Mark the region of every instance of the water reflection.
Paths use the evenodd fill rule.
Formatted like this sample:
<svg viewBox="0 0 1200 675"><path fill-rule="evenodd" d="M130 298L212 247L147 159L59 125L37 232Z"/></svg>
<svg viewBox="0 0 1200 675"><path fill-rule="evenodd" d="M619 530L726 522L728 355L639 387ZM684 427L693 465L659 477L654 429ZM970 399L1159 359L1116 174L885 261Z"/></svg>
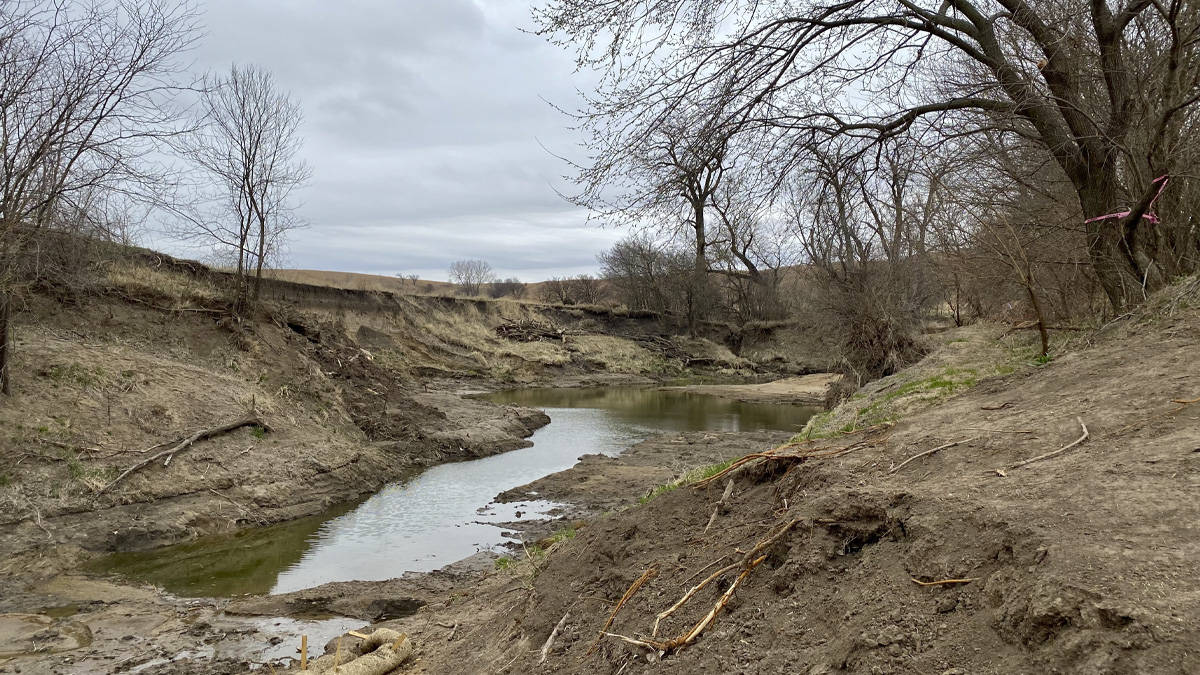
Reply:
<svg viewBox="0 0 1200 675"><path fill-rule="evenodd" d="M184 596L219 596L289 592L334 581L390 579L409 571L429 571L506 542L497 524L541 515L555 506L549 503L491 504L496 494L572 466L582 454L599 453L614 455L645 438L664 431L798 429L816 409L795 406L751 404L697 394L632 387L612 387L595 389L525 389L487 395L491 401L544 408L553 422L534 434L532 447L472 461L437 466L388 486L362 503L347 505L321 516L137 554L122 554L99 560L91 567L147 581Z"/></svg>

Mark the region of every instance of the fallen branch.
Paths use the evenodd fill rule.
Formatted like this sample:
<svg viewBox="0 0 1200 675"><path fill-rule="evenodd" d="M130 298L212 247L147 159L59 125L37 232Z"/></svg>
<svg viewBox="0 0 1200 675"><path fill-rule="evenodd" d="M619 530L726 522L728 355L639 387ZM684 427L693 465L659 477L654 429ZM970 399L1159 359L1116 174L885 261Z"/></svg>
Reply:
<svg viewBox="0 0 1200 675"><path fill-rule="evenodd" d="M1032 463L1055 457L1067 451L1083 442L1089 438L1090 434L1081 417L1076 417L1077 421L1082 429L1082 434L1079 438L1057 450L1026 460L1016 463L1009 468L1014 469L1022 467Z"/></svg>
<svg viewBox="0 0 1200 675"><path fill-rule="evenodd" d="M627 590L615 606L596 639L585 654L586 657L594 652L603 636L612 625L618 612L624 605L645 583L656 576L658 572L657 563L653 563Z"/></svg>
<svg viewBox="0 0 1200 675"><path fill-rule="evenodd" d="M542 648L540 656L539 663L544 663L547 658L555 640L569 617L569 612L565 613L553 630Z"/></svg>
<svg viewBox="0 0 1200 675"><path fill-rule="evenodd" d="M964 584L979 580L979 578L948 579L930 582L922 582L915 578L911 578L912 581L919 586L926 587L953 584Z"/></svg>
<svg viewBox="0 0 1200 675"><path fill-rule="evenodd" d="M902 468L909 463L915 460L932 455L942 450L950 448L971 441L976 440L981 437L978 436L951 442L913 456L903 462L889 471L889 474L895 474Z"/></svg>
<svg viewBox="0 0 1200 675"><path fill-rule="evenodd" d="M226 424L194 433L173 447L158 453L128 468L112 481L96 492L97 497L137 470L165 457L164 466L168 465L175 454L189 448L197 441L213 437L246 426L255 426L268 427L256 413Z"/></svg>

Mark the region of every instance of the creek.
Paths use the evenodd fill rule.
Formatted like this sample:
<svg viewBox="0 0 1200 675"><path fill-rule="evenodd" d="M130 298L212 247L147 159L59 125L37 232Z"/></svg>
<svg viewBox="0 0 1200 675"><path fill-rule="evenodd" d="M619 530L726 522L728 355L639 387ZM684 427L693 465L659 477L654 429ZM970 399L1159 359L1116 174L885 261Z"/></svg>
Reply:
<svg viewBox="0 0 1200 675"><path fill-rule="evenodd" d="M391 579L407 572L429 572L482 551L493 551L510 541L501 525L544 517L557 506L540 500L498 505L491 500L501 492L573 466L581 454L615 454L660 432L798 430L817 409L803 406L754 404L699 394L640 387L607 387L586 389L520 389L479 396L492 402L543 408L553 421L532 435L533 446L481 459L440 465L411 473L364 500L340 506L317 516L139 553L115 554L93 561L87 568L157 585L174 594L191 597L225 597L241 594L287 593L336 581Z"/></svg>

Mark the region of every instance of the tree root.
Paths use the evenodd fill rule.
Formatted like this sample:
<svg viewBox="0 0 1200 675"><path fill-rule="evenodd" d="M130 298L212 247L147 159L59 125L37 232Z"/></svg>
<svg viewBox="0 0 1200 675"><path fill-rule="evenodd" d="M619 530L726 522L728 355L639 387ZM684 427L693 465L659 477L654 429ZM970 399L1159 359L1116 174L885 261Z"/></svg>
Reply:
<svg viewBox="0 0 1200 675"><path fill-rule="evenodd" d="M627 590L615 606L596 639L585 654L585 656L591 655L598 646L601 640L613 623L617 614L620 610L646 582L653 578L657 575L658 571L657 563L653 563Z"/></svg>
<svg viewBox="0 0 1200 675"><path fill-rule="evenodd" d="M800 523L802 519L794 519L788 523L775 534L768 537L757 544L738 561L714 572L694 587L686 592L682 598L669 608L658 614L651 635L657 637L659 626L662 620L672 615L680 609L703 588L726 573L739 567L743 568L741 574L707 615L689 631L676 638L664 642L642 641L647 645L663 651L671 651L690 644L715 618L717 614L729 601L735 589L750 572L768 556L760 554L773 545ZM628 638L621 638L628 642Z"/></svg>
<svg viewBox="0 0 1200 675"><path fill-rule="evenodd" d="M724 470L712 476L694 483L694 487L703 488L723 478L746 465L758 460L771 461L804 461L810 459L822 459L836 457L886 440L878 438L876 434L888 431L893 426L890 422L850 432L844 436L864 434L868 437L844 447L819 447L800 452L783 452L797 447L810 447L826 439L812 439L796 442L790 442L767 451L747 455L737 460Z"/></svg>

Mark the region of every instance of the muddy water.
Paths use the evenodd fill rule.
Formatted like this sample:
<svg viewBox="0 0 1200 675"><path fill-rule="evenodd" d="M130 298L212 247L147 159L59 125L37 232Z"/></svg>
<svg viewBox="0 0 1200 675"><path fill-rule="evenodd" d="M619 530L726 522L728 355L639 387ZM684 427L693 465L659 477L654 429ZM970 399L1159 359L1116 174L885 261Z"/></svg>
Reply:
<svg viewBox="0 0 1200 675"><path fill-rule="evenodd" d="M550 502L491 503L496 494L573 466L580 455L592 453L618 454L625 448L658 433L676 431L798 430L817 409L796 406L751 404L697 394L628 387L590 389L525 389L486 395L490 401L543 408L553 421L532 436L533 446L483 459L437 466L393 484L360 503L344 506L321 516L137 554L112 555L93 563L92 568L156 584L184 596L227 596L246 593L285 593L335 581L389 579L410 571L430 571L510 541L496 524L543 516L556 506Z"/></svg>

